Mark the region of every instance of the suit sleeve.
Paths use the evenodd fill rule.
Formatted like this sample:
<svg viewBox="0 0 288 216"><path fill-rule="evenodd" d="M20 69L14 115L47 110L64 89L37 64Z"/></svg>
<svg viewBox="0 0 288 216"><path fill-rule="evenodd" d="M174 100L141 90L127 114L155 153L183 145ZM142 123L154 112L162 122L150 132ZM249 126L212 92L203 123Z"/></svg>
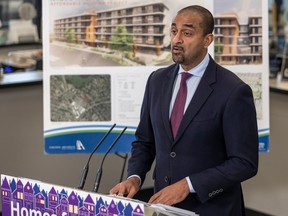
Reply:
<svg viewBox="0 0 288 216"><path fill-rule="evenodd" d="M149 84L153 75L153 72L148 78L145 91L141 109L140 121L135 134L136 135L136 139L132 144L131 156L129 160L128 167L128 176L137 175L141 178L141 182L143 183L145 179L146 173L150 170L155 157L155 149L154 136L152 127L151 123L149 107L150 105L149 88Z"/></svg>
<svg viewBox="0 0 288 216"><path fill-rule="evenodd" d="M258 167L258 134L256 112L251 88L245 84L241 84L232 91L225 105L222 120L222 129L224 138L227 157L227 160L217 166L207 169L189 176L195 190L201 202L205 202L210 199L223 193L233 187L240 185L241 182L256 175Z"/></svg>

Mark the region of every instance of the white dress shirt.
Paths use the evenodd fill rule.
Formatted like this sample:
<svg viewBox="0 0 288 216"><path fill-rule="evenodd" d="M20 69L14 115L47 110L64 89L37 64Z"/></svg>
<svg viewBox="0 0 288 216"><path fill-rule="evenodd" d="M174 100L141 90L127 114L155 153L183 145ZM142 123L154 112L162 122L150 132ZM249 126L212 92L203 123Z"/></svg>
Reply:
<svg viewBox="0 0 288 216"><path fill-rule="evenodd" d="M187 96L185 105L184 110L184 114L196 90L205 71L209 62L209 56L208 52L202 61L202 62L195 67L188 71L185 72L187 72L193 75L193 76L186 81L187 85ZM178 74L175 81L174 86L173 92L170 104L169 115L171 118L171 114L178 91L180 87L181 78L181 74L186 71L180 66L178 72ZM187 182L191 193L195 193L192 182L191 182L189 177L186 177Z"/></svg>

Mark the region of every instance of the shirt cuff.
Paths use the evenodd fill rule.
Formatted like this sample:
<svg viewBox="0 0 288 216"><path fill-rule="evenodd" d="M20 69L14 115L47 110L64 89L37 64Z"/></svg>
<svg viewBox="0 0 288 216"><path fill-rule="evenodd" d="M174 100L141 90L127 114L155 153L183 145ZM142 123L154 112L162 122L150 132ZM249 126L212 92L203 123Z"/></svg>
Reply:
<svg viewBox="0 0 288 216"><path fill-rule="evenodd" d="M190 193L194 193L197 191L195 191L191 181L189 177L186 177L186 181L187 181L189 187Z"/></svg>
<svg viewBox="0 0 288 216"><path fill-rule="evenodd" d="M140 176L136 175L132 175L127 178L128 179L129 179L133 177L135 177L139 179L139 185L140 187L142 182Z"/></svg>

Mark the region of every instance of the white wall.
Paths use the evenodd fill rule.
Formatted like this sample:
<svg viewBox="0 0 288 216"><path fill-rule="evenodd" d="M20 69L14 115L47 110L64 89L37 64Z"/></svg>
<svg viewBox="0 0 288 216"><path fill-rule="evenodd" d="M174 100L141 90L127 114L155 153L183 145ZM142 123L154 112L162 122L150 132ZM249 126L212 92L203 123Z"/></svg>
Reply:
<svg viewBox="0 0 288 216"><path fill-rule="evenodd" d="M247 181L243 185L246 204L249 208L273 215L278 216L284 216L288 215L288 137L287 139L288 131L288 95L277 93L270 93L270 134L271 132L270 141L270 153L260 153L259 170L257 176Z"/></svg>

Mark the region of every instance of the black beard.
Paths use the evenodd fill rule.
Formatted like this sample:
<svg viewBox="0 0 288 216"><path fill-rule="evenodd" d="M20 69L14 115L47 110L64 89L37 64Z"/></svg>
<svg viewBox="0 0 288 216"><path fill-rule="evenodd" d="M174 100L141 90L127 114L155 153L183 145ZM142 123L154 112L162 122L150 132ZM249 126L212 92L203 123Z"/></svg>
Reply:
<svg viewBox="0 0 288 216"><path fill-rule="evenodd" d="M184 57L182 56L175 57L172 53L172 58L174 62L180 64L184 63Z"/></svg>

